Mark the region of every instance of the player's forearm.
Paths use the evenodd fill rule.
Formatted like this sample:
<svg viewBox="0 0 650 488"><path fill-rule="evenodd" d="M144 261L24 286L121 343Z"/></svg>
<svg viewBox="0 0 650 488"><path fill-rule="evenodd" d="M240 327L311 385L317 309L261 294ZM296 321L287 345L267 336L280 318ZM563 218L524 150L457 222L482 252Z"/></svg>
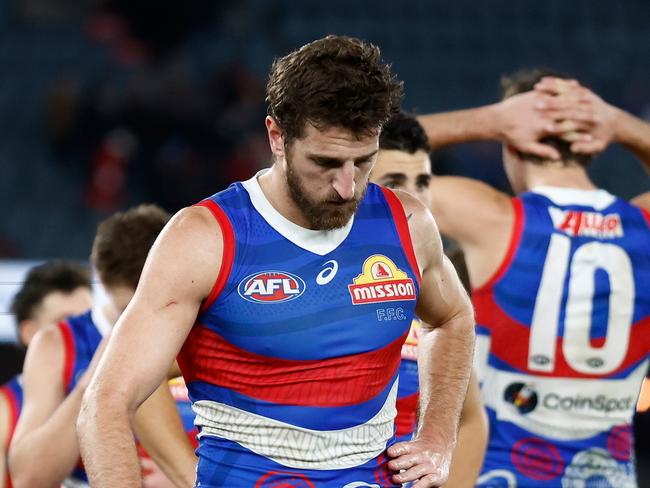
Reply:
<svg viewBox="0 0 650 488"><path fill-rule="evenodd" d="M468 386L470 375L474 341L474 325L472 313L470 309L465 313L457 316L431 331L426 331L421 338L418 347L418 364L420 383L420 420L416 437L431 439L444 450L451 451L456 442L460 414Z"/></svg>
<svg viewBox="0 0 650 488"><path fill-rule="evenodd" d="M81 402L83 388L75 388L54 413L43 425L14 439L11 446L9 460L9 467L14 487L21 488L57 486L71 473L79 459L79 450L76 434L75 425ZM39 462L34 462L34 453L38 453Z"/></svg>
<svg viewBox="0 0 650 488"><path fill-rule="evenodd" d="M650 172L650 124L620 109L615 109L614 140L623 145L635 154L644 165L647 171Z"/></svg>
<svg viewBox="0 0 650 488"><path fill-rule="evenodd" d="M4 447L4 443L0 448L0 488L7 488L6 483L5 483L7 475L6 468L6 453Z"/></svg>
<svg viewBox="0 0 650 488"><path fill-rule="evenodd" d="M444 488L469 488L475 486L482 465L486 447L488 434L487 419L484 411L479 403L479 408L467 413L463 411L459 428L457 445L453 453L450 475Z"/></svg>
<svg viewBox="0 0 650 488"><path fill-rule="evenodd" d="M170 480L179 488L190 487L194 485L197 458L186 434L175 403L165 380L159 387L137 410L134 421L134 428L140 442L151 457Z"/></svg>
<svg viewBox="0 0 650 488"><path fill-rule="evenodd" d="M125 399L118 395L113 395L106 389L94 388L92 383L85 396L77 424L77 430L81 452L85 468L92 486L99 488L126 487L130 488L142 486L141 473L133 435L129 420L130 416Z"/></svg>
<svg viewBox="0 0 650 488"><path fill-rule="evenodd" d="M496 105L488 105L481 107L443 113L422 115L417 117L426 132L430 145L434 148L459 143L479 140L500 139L500 134L498 130Z"/></svg>

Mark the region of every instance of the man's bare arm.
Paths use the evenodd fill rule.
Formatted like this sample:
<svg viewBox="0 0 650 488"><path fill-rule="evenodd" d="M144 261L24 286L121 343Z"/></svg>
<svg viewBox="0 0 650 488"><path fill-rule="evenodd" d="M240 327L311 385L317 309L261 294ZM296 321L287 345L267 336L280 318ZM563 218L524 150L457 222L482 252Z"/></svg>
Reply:
<svg viewBox="0 0 650 488"><path fill-rule="evenodd" d="M41 331L34 337L27 354L23 370L23 387L24 395L23 408L13 438L9 455L9 466L14 487L57 486L69 475L79 458L79 452L75 430L75 424L85 386L84 382L80 382L66 398L63 380L64 349L60 331L53 325ZM34 453L39 453L40 462L34 463Z"/></svg>
<svg viewBox="0 0 650 488"><path fill-rule="evenodd" d="M453 453L449 479L443 488L469 488L474 487L482 466L488 438L488 425L487 416L481 401L478 383L475 370L473 371L461 413L457 445Z"/></svg>
<svg viewBox="0 0 650 488"><path fill-rule="evenodd" d="M223 241L219 226L208 210L200 207L191 207L178 213L163 231L154 245L145 265L136 293L115 327L109 344L96 373L86 393L78 424L79 436L83 458L92 485L96 487L140 486L140 471L132 435L130 423L137 408L162 381L194 323L202 301L209 293L219 273ZM185 481L188 487L193 485L193 477Z"/></svg>
<svg viewBox="0 0 650 488"><path fill-rule="evenodd" d="M426 132L430 145L434 148L460 143L483 140L497 140L509 145L522 152L548 159L559 159L560 155L555 148L539 142L545 136L554 135L568 131L565 127L553 125L553 120L545 111L538 109L554 97L550 94L539 91L533 91L513 96L495 104L469 109L442 113L419 115L418 119ZM575 131L588 129L593 121L593 112L578 112L568 129L573 132L575 142L590 141L592 137L587 133Z"/></svg>
<svg viewBox="0 0 650 488"><path fill-rule="evenodd" d="M417 314L423 321L422 335L418 347L418 364L420 383L420 418L417 432L413 441L393 445L387 452L393 459L389 464L392 470L406 470L394 476L394 481L400 483L418 480L412 487L419 488L439 486L445 482L448 476L452 453L456 443L459 416L467 390L471 368L474 339L474 325L472 307L453 267L442 251L442 244L433 217L415 198L402 192L397 192L403 204L407 215L412 214L409 225L416 255L422 274L422 282L417 307Z"/></svg>
<svg viewBox="0 0 650 488"><path fill-rule="evenodd" d="M175 485L181 487L187 485L187 480L192 480L195 474L196 460L193 447L188 438L178 412L176 404L172 396L166 378L155 392L138 408L134 420L134 430L141 444L157 465Z"/></svg>

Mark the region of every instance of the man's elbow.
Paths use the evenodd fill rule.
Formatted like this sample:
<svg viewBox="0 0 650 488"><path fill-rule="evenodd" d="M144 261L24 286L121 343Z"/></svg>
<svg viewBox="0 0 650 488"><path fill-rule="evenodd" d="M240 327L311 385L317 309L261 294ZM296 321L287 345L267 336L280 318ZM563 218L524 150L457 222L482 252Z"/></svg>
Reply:
<svg viewBox="0 0 650 488"><path fill-rule="evenodd" d="M99 424L106 423L108 418L117 418L121 416L128 416L127 402L123 396L114 389L107 385L103 386L93 381L85 391L82 400L81 407L76 424L77 432L80 444L83 446L85 437L93 438Z"/></svg>

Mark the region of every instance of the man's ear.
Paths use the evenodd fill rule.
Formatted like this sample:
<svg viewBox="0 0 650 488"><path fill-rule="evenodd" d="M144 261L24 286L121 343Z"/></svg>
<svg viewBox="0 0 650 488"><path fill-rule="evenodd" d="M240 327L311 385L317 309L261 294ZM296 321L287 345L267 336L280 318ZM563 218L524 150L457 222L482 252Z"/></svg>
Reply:
<svg viewBox="0 0 650 488"><path fill-rule="evenodd" d="M268 115L265 120L270 147L272 152L274 156L283 158L285 154L284 136L281 128L273 118Z"/></svg>
<svg viewBox="0 0 650 488"><path fill-rule="evenodd" d="M30 319L25 319L19 323L18 330L19 335L19 339L26 348L33 338L36 333L38 332L38 328L34 321Z"/></svg>

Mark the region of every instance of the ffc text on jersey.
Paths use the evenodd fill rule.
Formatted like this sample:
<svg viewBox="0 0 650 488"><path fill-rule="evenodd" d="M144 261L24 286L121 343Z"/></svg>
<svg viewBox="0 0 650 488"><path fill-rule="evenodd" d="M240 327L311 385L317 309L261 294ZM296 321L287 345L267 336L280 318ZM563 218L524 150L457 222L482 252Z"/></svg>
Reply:
<svg viewBox="0 0 650 488"><path fill-rule="evenodd" d="M304 293L306 286L304 281L299 277L291 273L279 271L265 271L250 275L243 279L238 286L238 292L241 297L251 302L264 303L276 303L289 301L297 298Z"/></svg>
<svg viewBox="0 0 650 488"><path fill-rule="evenodd" d="M392 260L385 256L376 254L366 258L362 268L362 273L353 279L354 284L348 286L353 305L393 301L416 300L414 282L407 274L398 268Z"/></svg>

